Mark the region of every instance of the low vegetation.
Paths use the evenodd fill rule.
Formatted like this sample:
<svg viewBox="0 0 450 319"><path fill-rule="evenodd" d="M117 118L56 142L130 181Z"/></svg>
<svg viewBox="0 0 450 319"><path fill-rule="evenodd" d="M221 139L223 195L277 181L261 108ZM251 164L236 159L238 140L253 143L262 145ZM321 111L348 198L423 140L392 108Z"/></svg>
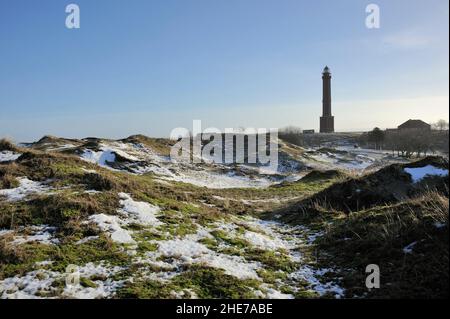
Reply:
<svg viewBox="0 0 450 319"><path fill-rule="evenodd" d="M16 151L17 149L17 148L10 140L6 139L0 139L0 151Z"/></svg>
<svg viewBox="0 0 450 319"><path fill-rule="evenodd" d="M113 298L256 298L267 295L269 288L281 295L299 298L334 297L332 293L319 294L306 279L294 281L288 276L300 268L298 260L293 260L293 254L301 256L303 262L313 269L332 269L319 276L318 283L337 282L344 288L346 297L400 298L407 297L448 297L448 177L428 177L414 184L403 168L430 165L448 169L448 163L439 158L429 158L416 163L391 165L374 173L357 176L334 169L324 171L310 168L302 179L278 184L263 188L243 188L213 189L180 182L162 180L151 171L142 175L110 169L79 159L79 153L88 145L98 149L99 139L69 140L47 137L30 148L19 148L4 140L0 140L0 150L9 150L22 154L17 160L0 163L0 190L13 190L20 187L19 179L25 177L46 186L47 192L27 193L23 200L11 201L0 197L0 230L6 231L0 238L0 281L15 276L23 276L39 268L38 264L48 262L43 268L48 271L63 273L69 264L105 263L109 266L121 268L107 278L119 282ZM214 256L258 266L256 279L244 279L231 275L224 269L201 262L182 262L188 256L157 255L157 262L152 259L158 252L163 241L197 238L195 247ZM134 222L120 224L120 231L129 233L135 243L122 244L112 240L111 232L90 221L91 216L105 215L117 221L124 216L121 193L129 194L135 205L157 207L157 221L162 224L155 227ZM244 235L252 232L268 241L273 240L271 233L263 233L246 221L250 217L280 222L278 235L285 240L297 236L294 247L273 247L267 250ZM166 157L172 141L136 135L121 142L143 145ZM56 243L23 240L19 245L15 240L32 235L31 227L43 226L54 228L52 236ZM379 264L381 271L381 288L369 290L365 287L365 267L369 264ZM95 288L106 280L102 275L82 277L81 284L84 288ZM47 143L75 145L71 150L49 151L44 148ZM57 290L39 292L43 296L60 295L63 284L60 278L53 283ZM304 149L286 143L292 158L303 156ZM154 277L164 273L178 272L163 280ZM333 153L334 149L324 147L318 152ZM209 235L202 237L198 235L206 230ZM230 224L235 228L218 227Z"/></svg>
<svg viewBox="0 0 450 319"><path fill-rule="evenodd" d="M344 284L347 288L347 297L362 296L389 298L448 298L449 272L449 257L448 198L436 192L429 192L417 198L396 204L377 207L353 213L348 218L338 219L328 226L325 236L319 239L317 245L317 253L321 263L337 265L339 269L349 269L342 272ZM365 281L366 274L365 269L368 264L376 264L380 267L381 277L381 288L368 291L361 283Z"/></svg>

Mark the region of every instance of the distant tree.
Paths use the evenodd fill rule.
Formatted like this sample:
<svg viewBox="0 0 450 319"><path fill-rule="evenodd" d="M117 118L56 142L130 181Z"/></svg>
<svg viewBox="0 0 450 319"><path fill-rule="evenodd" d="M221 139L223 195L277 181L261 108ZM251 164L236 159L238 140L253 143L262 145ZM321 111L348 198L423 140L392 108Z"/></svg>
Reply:
<svg viewBox="0 0 450 319"><path fill-rule="evenodd" d="M294 126L288 126L279 130L281 131L279 132L290 134L302 134L302 128Z"/></svg>
<svg viewBox="0 0 450 319"><path fill-rule="evenodd" d="M293 126L290 126L280 129L278 134L279 138L287 142L292 144L301 146L304 145L304 140L302 130L301 128Z"/></svg>
<svg viewBox="0 0 450 319"><path fill-rule="evenodd" d="M420 157L422 153L426 156L428 152L433 151L434 151L433 139L432 136L431 132L427 131L424 131L420 133L422 134L418 134L414 137L415 143L415 152L417 153L417 157Z"/></svg>
<svg viewBox="0 0 450 319"><path fill-rule="evenodd" d="M398 133L397 131L392 131L390 132L386 132L385 135L385 147L390 150L392 151L392 155L394 155L396 151L399 152L399 149Z"/></svg>
<svg viewBox="0 0 450 319"><path fill-rule="evenodd" d="M385 134L380 128L376 127L372 130L372 131L368 133L368 140L370 143L374 143L375 149L381 149L385 138Z"/></svg>
<svg viewBox="0 0 450 319"><path fill-rule="evenodd" d="M444 120L445 119L441 119L439 120L435 123L433 125L436 129L441 131L446 130L448 130L449 126L449 125L448 121Z"/></svg>
<svg viewBox="0 0 450 319"><path fill-rule="evenodd" d="M386 133L385 142L386 147L394 152L399 156L410 158L415 154L419 157L422 155L427 155L427 153L436 151L436 147L434 142L435 138L431 131L419 130L407 130L403 131L398 131L390 132Z"/></svg>
<svg viewBox="0 0 450 319"><path fill-rule="evenodd" d="M356 141L358 145L362 145L367 146L369 141L368 136L368 132L364 132L358 136L356 140Z"/></svg>
<svg viewBox="0 0 450 319"><path fill-rule="evenodd" d="M449 143L449 131L448 129L444 130L435 130L431 132L432 138L432 150L433 152L440 151L438 152L448 153L450 144Z"/></svg>

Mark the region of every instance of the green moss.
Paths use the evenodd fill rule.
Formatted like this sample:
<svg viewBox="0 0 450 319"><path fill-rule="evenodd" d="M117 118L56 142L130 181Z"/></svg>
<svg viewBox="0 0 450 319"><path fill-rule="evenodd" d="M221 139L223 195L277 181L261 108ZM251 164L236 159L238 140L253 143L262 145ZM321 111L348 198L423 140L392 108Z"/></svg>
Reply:
<svg viewBox="0 0 450 319"><path fill-rule="evenodd" d="M62 290L66 287L66 283L65 278L60 278L56 279L52 282L50 286L54 288L58 288Z"/></svg>
<svg viewBox="0 0 450 319"><path fill-rule="evenodd" d="M160 230L169 232L173 236L179 236L181 237L189 234L193 234L197 232L197 225L191 221L193 220L188 216L175 211L170 210L163 213L158 219L164 224L158 227Z"/></svg>
<svg viewBox="0 0 450 319"><path fill-rule="evenodd" d="M282 271L276 271L264 269L258 269L257 272L258 276L262 278L265 283L273 284L278 281L281 280L285 280L287 277L287 273Z"/></svg>
<svg viewBox="0 0 450 319"><path fill-rule="evenodd" d="M26 202L0 202L0 228L13 228L18 226L27 225L48 224L59 228L60 230L65 231L70 222L75 221L81 222L81 219L86 218L92 214L98 214L102 213L109 214L116 211L119 205L117 194L112 192L105 192L93 195L83 194L74 194L69 190L65 190L48 196L44 195L36 197ZM74 229L67 229L66 235L70 235Z"/></svg>
<svg viewBox="0 0 450 319"><path fill-rule="evenodd" d="M130 257L121 248L104 236L100 236L100 238L80 245L68 244L52 245L48 245L36 243L25 243L14 247L8 246L0 246L0 279L18 275L22 275L35 269L35 263L42 261L53 261L52 265L46 266L51 270L61 272L65 272L66 268L69 264L79 265L83 265L90 262L105 262L111 265L127 266L130 262Z"/></svg>
<svg viewBox="0 0 450 319"><path fill-rule="evenodd" d="M261 262L265 265L267 269L274 271L280 271L291 272L295 270L298 265L292 261L290 257L283 252L258 249L253 248L246 250L244 257L247 259Z"/></svg>
<svg viewBox="0 0 450 319"><path fill-rule="evenodd" d="M164 298L173 298L172 292L187 291L192 291L200 298L224 298L229 299L256 298L251 290L259 288L260 281L254 280L240 280L232 276L225 274L223 270L195 265L179 275L173 278L171 282L167 283L163 283L151 280L137 280L127 283L118 291L117 296L121 298L143 298L147 299Z"/></svg>
<svg viewBox="0 0 450 319"><path fill-rule="evenodd" d="M319 296L317 292L310 290L300 290L296 292L294 292L294 297L297 299L307 299L318 298Z"/></svg>
<svg viewBox="0 0 450 319"><path fill-rule="evenodd" d="M200 208L190 204L185 204L181 211L186 214L192 215L193 214L199 214L201 212Z"/></svg>
<svg viewBox="0 0 450 319"><path fill-rule="evenodd" d="M170 283L163 283L158 281L150 280L137 280L133 282L127 282L124 287L120 288L116 293L117 297L121 298L132 299L158 299L171 298L171 292L178 288L176 286Z"/></svg>
<svg viewBox="0 0 450 319"><path fill-rule="evenodd" d="M233 247L234 246L230 246L222 248L219 249L215 249L219 252L227 255L244 256L245 256L245 249L241 248Z"/></svg>
<svg viewBox="0 0 450 319"><path fill-rule="evenodd" d="M54 248L53 246L36 243L25 243L18 246L14 246L3 243L0 246L0 279L11 277L17 275L22 275L30 271L35 269L35 264L40 261L49 260Z"/></svg>
<svg viewBox="0 0 450 319"><path fill-rule="evenodd" d="M61 215L65 218L72 218L77 217L81 215L81 212L79 210L75 209L63 209Z"/></svg>
<svg viewBox="0 0 450 319"><path fill-rule="evenodd" d="M13 228L18 225L26 225L33 224L37 221L33 217L32 210L29 204L24 202L8 202L0 201L0 229L5 229ZM36 223L39 224L39 222Z"/></svg>
<svg viewBox="0 0 450 319"><path fill-rule="evenodd" d="M215 230L210 233L216 238L216 239L224 242L236 248L244 248L250 246L250 244L245 240L241 238L237 237L232 237L228 235L225 231L219 230Z"/></svg>
<svg viewBox="0 0 450 319"><path fill-rule="evenodd" d="M166 240L167 238L167 236L165 234L151 230L152 229L144 229L136 232L134 232L133 236L136 240L141 241L145 241L156 240L160 241L161 240Z"/></svg>
<svg viewBox="0 0 450 319"><path fill-rule="evenodd" d="M211 238L203 238L198 241L203 244L209 248L209 249L216 250L218 246L218 244L216 240Z"/></svg>
<svg viewBox="0 0 450 319"><path fill-rule="evenodd" d="M253 289L258 289L260 282L252 279L240 280L233 276L227 275L223 270L219 269L200 266L193 266L182 274L174 278L172 282L182 288L192 289L197 294L199 298L239 299L252 298L256 298L252 290Z"/></svg>
<svg viewBox="0 0 450 319"><path fill-rule="evenodd" d="M55 261L51 266L52 270L64 272L68 264L83 265L89 262L97 262L104 261L112 265L127 265L131 258L116 244L109 239L102 235L99 239L90 241L80 245L68 244L54 246L54 248L51 252L49 259Z"/></svg>
<svg viewBox="0 0 450 319"><path fill-rule="evenodd" d="M157 244L144 241L140 242L138 242L138 247L137 249L139 253L145 253L151 251L155 251L158 249L158 245Z"/></svg>
<svg viewBox="0 0 450 319"><path fill-rule="evenodd" d="M96 288L97 286L98 285L93 282L93 281L89 279L84 277L80 277L80 285L87 288Z"/></svg>
<svg viewBox="0 0 450 319"><path fill-rule="evenodd" d="M279 291L284 294L290 294L290 295L294 294L294 289L291 287L287 285L281 285L283 286L279 287Z"/></svg>

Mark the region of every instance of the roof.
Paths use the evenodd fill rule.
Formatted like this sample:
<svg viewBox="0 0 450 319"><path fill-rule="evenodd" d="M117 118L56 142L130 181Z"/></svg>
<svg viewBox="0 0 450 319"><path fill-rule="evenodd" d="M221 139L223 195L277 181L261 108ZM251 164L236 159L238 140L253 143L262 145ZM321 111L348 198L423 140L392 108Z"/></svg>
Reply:
<svg viewBox="0 0 450 319"><path fill-rule="evenodd" d="M411 119L407 121L398 126L399 129L416 128L430 128L431 126L427 123L421 120L417 119Z"/></svg>

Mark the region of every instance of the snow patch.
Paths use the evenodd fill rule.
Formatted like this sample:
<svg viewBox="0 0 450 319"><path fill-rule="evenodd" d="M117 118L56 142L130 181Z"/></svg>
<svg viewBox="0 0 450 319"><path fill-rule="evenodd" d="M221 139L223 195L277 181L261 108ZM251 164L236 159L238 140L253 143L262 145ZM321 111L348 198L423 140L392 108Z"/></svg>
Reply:
<svg viewBox="0 0 450 319"><path fill-rule="evenodd" d="M445 227L446 225L445 223L437 222L435 222L434 225L437 229L440 229Z"/></svg>
<svg viewBox="0 0 450 319"><path fill-rule="evenodd" d="M109 278L104 281L98 280L93 281L97 287L85 287L78 285L65 286L62 292L58 292L58 289L51 284L57 280L65 280L67 274L41 269L29 272L23 276L17 276L5 279L0 282L0 298L5 299L36 299L45 298L45 296L51 296L48 298L58 298L62 297L71 298L86 299L105 298L111 296L123 283L123 281L115 281ZM117 267L110 267L99 264L89 263L81 267L78 267L77 272L81 277L88 278L95 275L99 275L109 277L115 274L123 268ZM62 296L53 296L57 293Z"/></svg>
<svg viewBox="0 0 450 319"><path fill-rule="evenodd" d="M51 290L51 285L57 277L55 272L41 270L37 270L28 273L21 277L17 276L9 278L7 278L0 282L0 295L2 299L37 299L42 297L36 295L38 292Z"/></svg>
<svg viewBox="0 0 450 319"><path fill-rule="evenodd" d="M448 170L439 168L432 165L428 165L423 167L409 168L404 168L405 172L411 175L411 177L414 183L418 182L427 176L447 176L448 174Z"/></svg>
<svg viewBox="0 0 450 319"><path fill-rule="evenodd" d="M58 244L59 240L56 238L54 238L54 234L56 231L56 227L52 227L47 225L40 225L38 226L32 226L28 228L30 231L35 232L31 235L18 235L14 237L12 244L19 245L25 243L32 242L36 242L44 244Z"/></svg>
<svg viewBox="0 0 450 319"><path fill-rule="evenodd" d="M76 145L72 144L69 143L69 144L58 145L58 146L46 149L47 152L54 152L66 150L77 147Z"/></svg>
<svg viewBox="0 0 450 319"><path fill-rule="evenodd" d="M79 240L74 244L79 245L89 242L90 241L91 241L99 239L99 236L88 236Z"/></svg>
<svg viewBox="0 0 450 319"><path fill-rule="evenodd" d="M115 281L108 277L105 281L97 280L93 281L96 287L84 287L78 284L79 285L66 286L64 290L63 295L71 298L82 299L92 299L105 298L113 294L117 289L123 285L123 281ZM110 277L118 272L123 269L117 266L115 267L107 267L102 265L98 265L93 263L89 263L81 267L78 268L78 273L80 277L89 278L93 276L101 276Z"/></svg>
<svg viewBox="0 0 450 319"><path fill-rule="evenodd" d="M98 227L103 231L110 233L112 240L119 243L128 244L136 244L131 235L129 231L122 228L120 218L117 216L113 216L102 214L95 215L89 216L89 220L97 224Z"/></svg>
<svg viewBox="0 0 450 319"><path fill-rule="evenodd" d="M82 170L84 172L93 174L97 173L97 171L93 169L87 169L83 167Z"/></svg>
<svg viewBox="0 0 450 319"><path fill-rule="evenodd" d="M250 231L246 231L244 235L244 238L254 246L264 249L268 249L273 250L282 249L286 248L285 244L280 240L277 238L272 239L265 235L258 233Z"/></svg>
<svg viewBox="0 0 450 319"><path fill-rule="evenodd" d="M260 279L255 271L261 267L259 263L251 262L246 262L242 257L236 256L231 256L214 252L208 248L206 246L191 239L174 239L176 240L163 241L158 243L159 247L158 250L161 255L168 257L174 257L179 259L183 262L188 264L197 263L224 270L226 274L234 276L240 279Z"/></svg>
<svg viewBox="0 0 450 319"><path fill-rule="evenodd" d="M418 243L417 242L418 241L413 242L403 248L403 252L406 254L411 254L413 251L414 246Z"/></svg>
<svg viewBox="0 0 450 319"><path fill-rule="evenodd" d="M287 276L294 282L289 284L294 291L298 290L298 281L306 281L313 291L317 292L321 296L327 293L332 293L337 298L344 296L344 289L337 284L332 282L323 283L318 279L326 273L332 271L331 269L314 269L307 265L303 265L304 260L302 254L298 251L298 247L305 244L303 237L307 235L307 244L311 244L312 240L323 235L322 233L313 233L307 228L303 226L291 226L274 221L266 221L253 218L248 218L246 222L248 225L259 230L269 236L274 238L275 242L280 244L280 248L284 248L287 252L292 261L298 263L298 268ZM288 298L286 295L282 297Z"/></svg>
<svg viewBox="0 0 450 319"><path fill-rule="evenodd" d="M0 231L0 237L6 235L10 234L14 232L13 230L5 229L1 230Z"/></svg>
<svg viewBox="0 0 450 319"><path fill-rule="evenodd" d="M266 288L267 292L266 293L266 298L271 299L294 299L294 296L291 294L286 294L272 288Z"/></svg>
<svg viewBox="0 0 450 319"><path fill-rule="evenodd" d="M116 157L113 151L109 150L103 151L95 151L88 149L86 149L81 155L81 159L85 160L85 161L97 164L104 167L110 167L106 164L115 162Z"/></svg>
<svg viewBox="0 0 450 319"><path fill-rule="evenodd" d="M131 236L131 232L121 227L133 223L137 223L141 225L155 227L163 224L156 218L156 214L160 211L159 207L150 204L145 202L138 202L133 200L130 195L123 193L119 193L121 208L117 211L120 215L116 216L101 214L90 216L89 220L97 224L99 228L103 231L110 233L112 240L119 243L130 244L137 244Z"/></svg>
<svg viewBox="0 0 450 319"><path fill-rule="evenodd" d="M22 154L18 153L15 153L11 151L1 151L0 154L0 162L5 162L14 161L18 159Z"/></svg>
<svg viewBox="0 0 450 319"><path fill-rule="evenodd" d="M129 194L123 193L119 193L120 203L122 207L118 212L126 216L130 216L136 220L140 224L148 226L152 226L156 227L162 224L155 216L160 212L160 208L156 206L150 204L146 202L138 202L133 200Z"/></svg>
<svg viewBox="0 0 450 319"><path fill-rule="evenodd" d="M0 190L0 196L5 196L7 201L19 201L30 195L35 194L44 194L50 191L51 188L39 182L35 182L25 177L21 177L23 178L18 178L19 184L18 188Z"/></svg>
<svg viewBox="0 0 450 319"><path fill-rule="evenodd" d="M298 280L302 280L306 281L311 285L312 289L316 292L321 296L327 293L333 293L335 298L340 298L344 296L344 289L332 282L323 283L317 278L322 276L325 274L332 271L331 269L325 269L327 268L319 269L314 269L307 265L302 267L295 272L290 274L289 278Z"/></svg>

